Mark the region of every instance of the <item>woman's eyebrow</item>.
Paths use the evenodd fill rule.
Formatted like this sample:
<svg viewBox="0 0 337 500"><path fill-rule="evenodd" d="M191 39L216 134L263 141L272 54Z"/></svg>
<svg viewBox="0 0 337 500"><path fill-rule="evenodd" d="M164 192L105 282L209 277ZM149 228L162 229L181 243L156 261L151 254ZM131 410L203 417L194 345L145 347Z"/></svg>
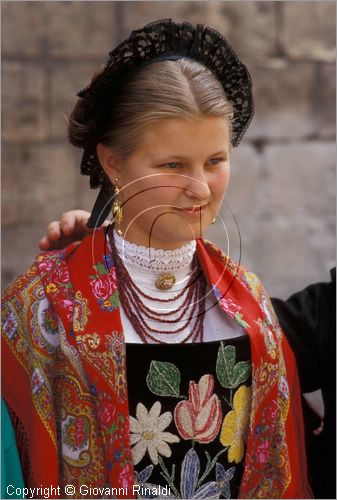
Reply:
<svg viewBox="0 0 337 500"><path fill-rule="evenodd" d="M208 156L226 155L224 156L226 156L229 154L229 150L227 149L223 150L222 150L218 152L214 153Z"/></svg>
<svg viewBox="0 0 337 500"><path fill-rule="evenodd" d="M167 161L172 159L179 160L186 160L190 159L190 156L185 156L177 154L168 154L166 155L164 154L159 157L159 156L153 158L155 162L156 161ZM223 150L207 155L207 159L208 158L221 155L228 156L229 152L227 149Z"/></svg>

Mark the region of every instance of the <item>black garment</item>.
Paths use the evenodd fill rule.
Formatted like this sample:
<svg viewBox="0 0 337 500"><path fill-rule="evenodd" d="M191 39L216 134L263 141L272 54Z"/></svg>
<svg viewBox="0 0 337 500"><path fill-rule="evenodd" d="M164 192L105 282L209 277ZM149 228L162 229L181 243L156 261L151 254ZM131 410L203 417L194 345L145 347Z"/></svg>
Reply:
<svg viewBox="0 0 337 500"><path fill-rule="evenodd" d="M243 398L250 401L251 371L249 336L245 335L227 340L197 343L160 345L156 344L126 344L128 395L131 420L131 441L137 483L146 487L150 484L165 486L169 483L164 474L174 474L173 484L177 491L171 490L172 495L178 493L183 498L237 498L244 468L244 453L243 436L248 429L249 415L249 407L243 403ZM179 442L167 440L172 455L162 455L159 448L158 460L154 461L148 448L143 457L135 447L143 442L153 439L158 429L165 440L168 433L179 438ZM190 428L188 415L193 415L192 407L202 401L205 396L198 418L203 430L192 439L181 434L181 430ZM233 416L246 424L246 429L239 427L231 438ZM226 374L230 374L229 361L234 355L237 376L227 379ZM180 413L177 420L177 407L185 402L187 413ZM214 463L207 474L208 466L207 454ZM151 420L149 413L153 414L157 407L156 416ZM193 404L191 405L191 383L193 388ZM143 496L149 499L149 494L143 489ZM222 440L225 428L227 443ZM229 371L224 372L225 365Z"/></svg>
<svg viewBox="0 0 337 500"><path fill-rule="evenodd" d="M315 498L336 498L336 269L331 270L331 281L313 284L293 295L286 301L273 298L272 302L282 328L294 352L296 358L301 386L303 393L321 389L325 406L324 431L318 436L313 435L313 430L319 426L320 420L312 411L303 399L303 406L305 423L307 454L310 480Z"/></svg>

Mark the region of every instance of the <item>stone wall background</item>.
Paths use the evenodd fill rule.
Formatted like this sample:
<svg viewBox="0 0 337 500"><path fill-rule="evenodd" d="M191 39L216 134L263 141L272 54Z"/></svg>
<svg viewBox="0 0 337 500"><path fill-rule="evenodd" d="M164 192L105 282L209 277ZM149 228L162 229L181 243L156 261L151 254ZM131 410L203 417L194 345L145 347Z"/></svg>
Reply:
<svg viewBox="0 0 337 500"><path fill-rule="evenodd" d="M66 143L66 119L75 101L75 93L87 84L94 70L105 61L107 53L134 29L155 19L171 17L176 21L187 20L209 24L225 35L252 73L255 92L256 114L244 141L232 154L232 179L226 199L238 222L242 240L242 261L262 278L270 294L284 298L312 282L329 279L329 270L335 262L335 1L237 1L61 2L20 2L2 1L2 247L3 287L29 266L38 251L38 241L44 233L47 223L60 217L62 211L80 207L90 210L97 193L89 190L88 179L79 175L80 152ZM228 232L230 256L239 259L239 237L230 209L224 205L221 215ZM227 238L223 224L218 220L205 235L227 250Z"/></svg>

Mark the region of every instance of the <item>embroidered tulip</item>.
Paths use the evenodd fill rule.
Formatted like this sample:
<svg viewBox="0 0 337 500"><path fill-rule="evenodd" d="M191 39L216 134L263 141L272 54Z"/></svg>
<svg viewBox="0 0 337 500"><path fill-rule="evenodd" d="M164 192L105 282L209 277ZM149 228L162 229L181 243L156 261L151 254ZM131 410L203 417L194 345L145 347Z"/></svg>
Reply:
<svg viewBox="0 0 337 500"><path fill-rule="evenodd" d="M191 381L189 387L189 400L180 402L176 407L174 413L174 418L176 426L182 438L186 440L192 439L200 443L208 443L214 440L219 431L222 418L221 404L217 396L213 394L214 382L212 375L208 374L201 377L199 383Z"/></svg>

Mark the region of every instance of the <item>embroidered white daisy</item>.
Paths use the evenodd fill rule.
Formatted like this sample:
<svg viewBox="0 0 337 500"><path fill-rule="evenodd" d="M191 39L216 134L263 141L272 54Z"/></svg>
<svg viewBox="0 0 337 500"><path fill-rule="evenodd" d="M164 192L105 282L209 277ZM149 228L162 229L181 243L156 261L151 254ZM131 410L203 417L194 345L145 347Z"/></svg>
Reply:
<svg viewBox="0 0 337 500"><path fill-rule="evenodd" d="M136 418L130 416L130 439L132 447L133 462L135 466L142 460L147 450L153 464L158 465L158 454L168 457L171 457L171 449L167 443L176 443L180 441L179 437L169 432L163 432L168 427L172 420L172 412L166 412L160 415L161 409L161 403L157 401L153 405L149 411L145 407L142 403L138 403L136 409Z"/></svg>

